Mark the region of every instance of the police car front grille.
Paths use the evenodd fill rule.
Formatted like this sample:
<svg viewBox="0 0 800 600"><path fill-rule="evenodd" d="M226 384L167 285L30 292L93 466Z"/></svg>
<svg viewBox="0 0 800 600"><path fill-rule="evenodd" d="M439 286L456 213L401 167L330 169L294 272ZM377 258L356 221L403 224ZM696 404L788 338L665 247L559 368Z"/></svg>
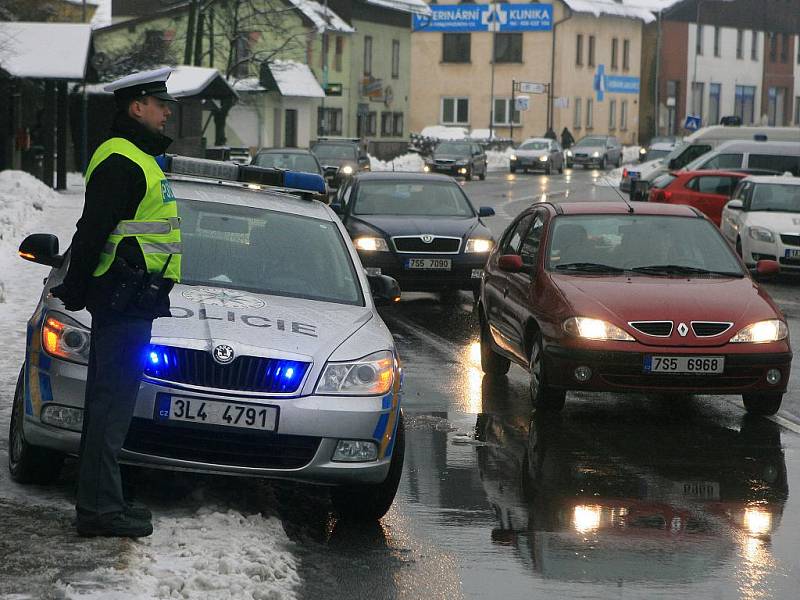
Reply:
<svg viewBox="0 0 800 600"><path fill-rule="evenodd" d="M217 363L208 351L168 346L152 346L148 355L144 373L147 377L169 382L187 384L194 386L238 391L288 394L297 392L311 363L242 355L235 358L230 364L224 365Z"/></svg>
<svg viewBox="0 0 800 600"><path fill-rule="evenodd" d="M208 464L277 469L298 469L310 463L317 451L322 438L315 437L279 434L270 432L239 430L231 431L227 428L162 424L148 419L134 418L130 427L123 447L127 450L147 455Z"/></svg>

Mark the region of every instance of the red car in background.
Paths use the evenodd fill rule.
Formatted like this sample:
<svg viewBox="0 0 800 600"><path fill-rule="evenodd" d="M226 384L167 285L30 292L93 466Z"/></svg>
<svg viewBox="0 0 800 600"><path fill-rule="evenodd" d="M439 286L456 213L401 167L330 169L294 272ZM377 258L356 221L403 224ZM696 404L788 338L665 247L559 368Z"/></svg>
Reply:
<svg viewBox="0 0 800 600"><path fill-rule="evenodd" d="M752 280L748 271L717 228L690 207L659 204L577 202L556 204L536 203L515 219L491 253L484 270L479 303L481 364L485 374L504 375L513 361L529 371L531 397L534 408L560 410L564 406L566 390L741 395L747 412L764 415L778 411L789 380L792 355L785 318L766 292ZM780 265L766 260L757 264L759 273L776 273Z"/></svg>
<svg viewBox="0 0 800 600"><path fill-rule="evenodd" d="M749 173L732 171L714 170L702 170L700 171L672 172L661 176L655 180L649 194L649 202L685 205L691 206L706 214L719 228L721 221L722 209L730 199L734 189L740 180L747 177Z"/></svg>

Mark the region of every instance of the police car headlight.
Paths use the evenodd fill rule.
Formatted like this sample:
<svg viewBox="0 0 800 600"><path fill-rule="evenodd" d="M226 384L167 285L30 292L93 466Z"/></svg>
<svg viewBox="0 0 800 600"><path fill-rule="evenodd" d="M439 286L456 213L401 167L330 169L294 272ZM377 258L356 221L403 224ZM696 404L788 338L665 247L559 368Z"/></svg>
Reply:
<svg viewBox="0 0 800 600"><path fill-rule="evenodd" d="M342 169L342 173L346 175L351 175L353 172L353 167L349 165L345 165Z"/></svg>
<svg viewBox="0 0 800 600"><path fill-rule="evenodd" d="M317 395L355 395L374 396L387 394L391 390L394 380L395 362L391 351L380 351L356 361L346 362L329 362L324 369L316 390Z"/></svg>
<svg viewBox="0 0 800 600"><path fill-rule="evenodd" d="M388 245L385 239L377 237L359 237L354 240L354 244L358 250L367 251L389 251Z"/></svg>
<svg viewBox="0 0 800 600"><path fill-rule="evenodd" d="M42 329L42 346L47 354L62 359L88 365L90 340L90 330L68 316L55 312L51 312L46 315Z"/></svg>

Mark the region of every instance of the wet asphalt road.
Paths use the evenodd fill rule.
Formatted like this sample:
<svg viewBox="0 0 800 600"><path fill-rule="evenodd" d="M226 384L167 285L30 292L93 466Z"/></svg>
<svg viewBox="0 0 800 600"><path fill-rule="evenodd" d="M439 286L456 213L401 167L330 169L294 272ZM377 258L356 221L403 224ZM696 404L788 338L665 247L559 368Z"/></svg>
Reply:
<svg viewBox="0 0 800 600"><path fill-rule="evenodd" d="M531 412L525 371L513 365L508 377L493 382L480 371L477 321L469 295L447 305L434 294L407 294L401 303L382 312L394 334L405 366L406 464L395 506L379 527L363 530L331 521L322 536L302 524L293 535L302 543L306 598L742 598L796 598L800 575L797 545L800 540L800 387L795 374L778 419L747 418L738 397L701 396L681 401L667 398L605 394L569 394L566 408L559 417L546 419ZM598 172L578 170L561 176L491 174L486 181L464 185L474 204L494 207L498 215L487 221L497 238L517 212L549 191L551 201L619 200L612 188L596 184ZM787 315L796 340L800 313L800 280L782 277L766 285Z"/></svg>

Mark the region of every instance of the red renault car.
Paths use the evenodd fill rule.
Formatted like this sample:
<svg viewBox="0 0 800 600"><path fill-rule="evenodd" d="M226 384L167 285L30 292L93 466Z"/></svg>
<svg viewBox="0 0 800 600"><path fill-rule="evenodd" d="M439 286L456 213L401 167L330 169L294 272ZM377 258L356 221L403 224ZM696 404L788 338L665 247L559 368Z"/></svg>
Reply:
<svg viewBox="0 0 800 600"><path fill-rule="evenodd" d="M516 218L490 255L484 271L479 302L482 369L489 375L503 375L514 361L530 372L530 390L534 407L561 410L567 390L655 393L691 393L741 395L747 412L766 416L778 411L789 379L792 356L785 319L775 303L756 282L714 225L693 207L648 203L536 203ZM775 261L759 261L756 271L764 276L779 271Z"/></svg>

